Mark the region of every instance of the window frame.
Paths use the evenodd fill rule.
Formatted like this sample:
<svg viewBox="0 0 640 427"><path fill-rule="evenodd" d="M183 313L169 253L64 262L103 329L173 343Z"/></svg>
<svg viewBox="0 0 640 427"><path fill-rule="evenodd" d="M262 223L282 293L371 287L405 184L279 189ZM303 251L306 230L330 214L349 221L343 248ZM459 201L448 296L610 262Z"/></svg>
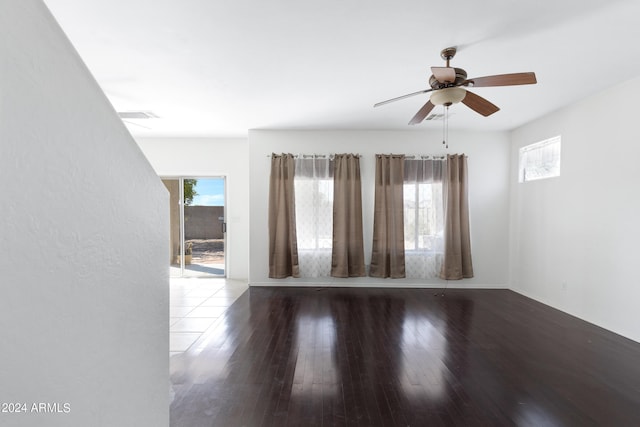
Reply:
<svg viewBox="0 0 640 427"><path fill-rule="evenodd" d="M524 183L559 177L561 176L562 142L561 134L553 137L521 147L518 152L518 183ZM547 148L556 149L554 145L557 145L557 155L551 159L552 163L550 167L541 161L527 165L527 157L534 157L526 154L539 152ZM528 175L526 171L535 171L538 173ZM545 154L542 153L538 156L540 157Z"/></svg>
<svg viewBox="0 0 640 427"><path fill-rule="evenodd" d="M408 186L412 186L412 192L414 196L414 201L415 205L413 210L412 217L414 226L412 231L413 243L413 247L409 248L407 246L407 235L405 234L405 247L404 245L405 252L411 252L415 253L424 252L431 252L438 253L438 249L429 249L421 246L422 237L427 236L433 238L437 238L440 231L444 230L438 230L438 219L434 218L435 223L432 225L435 233L420 235L420 229L421 217L422 219L420 204L424 202L424 197L420 197L422 193L421 186L427 186L431 187L435 185L440 185L440 191L442 194L443 188L443 182L405 182L403 186L403 191L406 191ZM432 199L430 202L432 206L430 208L436 210L437 206L433 205L437 201ZM429 191L434 192L434 188L430 188ZM407 231L406 228L406 219L405 222L405 232ZM406 214L406 205L404 211ZM444 195L440 194L440 198ZM427 209L426 205L423 209Z"/></svg>

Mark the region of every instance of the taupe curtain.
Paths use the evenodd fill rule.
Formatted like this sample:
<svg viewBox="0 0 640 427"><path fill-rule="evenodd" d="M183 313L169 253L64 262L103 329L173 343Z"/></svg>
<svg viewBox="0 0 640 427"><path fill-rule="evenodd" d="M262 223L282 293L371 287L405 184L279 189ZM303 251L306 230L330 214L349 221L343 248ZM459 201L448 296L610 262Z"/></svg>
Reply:
<svg viewBox="0 0 640 427"><path fill-rule="evenodd" d="M333 240L331 277L358 277L365 276L362 212L361 182L359 157L352 154L336 154L334 160L334 195L333 218Z"/></svg>
<svg viewBox="0 0 640 427"><path fill-rule="evenodd" d="M403 200L404 166L405 155L386 155L376 154L376 161L374 219L372 255L369 276L374 277L389 278L405 278L405 266Z"/></svg>
<svg viewBox="0 0 640 427"><path fill-rule="evenodd" d="M463 155L447 155L446 176L444 182L445 210L444 239L444 259L439 278L450 280L455 280L473 277L473 271L471 255L468 196L467 173L467 158Z"/></svg>
<svg viewBox="0 0 640 427"><path fill-rule="evenodd" d="M271 160L271 171L270 176L268 217L269 229L269 278L300 277L298 259L295 213L294 182L295 162L294 156L290 154L277 155L273 154Z"/></svg>

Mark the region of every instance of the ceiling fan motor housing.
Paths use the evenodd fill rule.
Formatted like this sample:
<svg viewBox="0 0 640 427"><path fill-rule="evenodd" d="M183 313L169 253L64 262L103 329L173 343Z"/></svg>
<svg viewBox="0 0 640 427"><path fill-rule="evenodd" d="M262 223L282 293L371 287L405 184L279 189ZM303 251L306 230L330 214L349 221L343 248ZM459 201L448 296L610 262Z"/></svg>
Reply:
<svg viewBox="0 0 640 427"><path fill-rule="evenodd" d="M454 68L456 75L455 80L450 83L445 83L439 82L432 74L429 80L429 84L432 89L436 90L448 87L459 86L467 80L467 74L465 70L460 68Z"/></svg>

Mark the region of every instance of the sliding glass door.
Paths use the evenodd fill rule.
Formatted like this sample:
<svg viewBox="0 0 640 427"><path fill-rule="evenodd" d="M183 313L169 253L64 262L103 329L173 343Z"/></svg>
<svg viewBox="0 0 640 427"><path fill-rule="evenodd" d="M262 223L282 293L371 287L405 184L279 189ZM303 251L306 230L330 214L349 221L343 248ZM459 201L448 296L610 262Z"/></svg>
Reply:
<svg viewBox="0 0 640 427"><path fill-rule="evenodd" d="M190 177L179 177L177 178L164 178L163 182L170 194L170 263L171 277L226 277L226 270L225 243L226 239L225 204L225 177L194 178Z"/></svg>

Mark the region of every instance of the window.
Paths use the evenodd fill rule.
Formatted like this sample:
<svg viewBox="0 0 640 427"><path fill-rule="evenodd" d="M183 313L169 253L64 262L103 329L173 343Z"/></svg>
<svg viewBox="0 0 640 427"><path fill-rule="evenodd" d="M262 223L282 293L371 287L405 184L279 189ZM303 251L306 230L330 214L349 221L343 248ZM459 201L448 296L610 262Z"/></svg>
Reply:
<svg viewBox="0 0 640 427"><path fill-rule="evenodd" d="M429 251L433 250L438 246L436 242L442 235L443 226L442 209L442 183L405 183L403 187L404 200L404 225L405 251Z"/></svg>
<svg viewBox="0 0 640 427"><path fill-rule="evenodd" d="M561 137L557 136L552 138L522 147L519 151L519 182L524 182L560 176L561 144Z"/></svg>
<svg viewBox="0 0 640 427"><path fill-rule="evenodd" d="M298 249L306 250L327 249L332 249L332 225L333 203L333 179L303 179L294 179L295 190L296 228Z"/></svg>
<svg viewBox="0 0 640 427"><path fill-rule="evenodd" d="M327 158L306 157L302 156L296 159L296 168L294 180L296 225L299 267L301 277L320 277L329 276L331 272L333 209L333 162Z"/></svg>
<svg viewBox="0 0 640 427"><path fill-rule="evenodd" d="M406 277L423 279L437 277L442 263L443 253L444 206L443 201L443 176L445 161L440 159L406 159L405 164L405 175L403 189L404 207L403 211L404 221L404 240Z"/></svg>

